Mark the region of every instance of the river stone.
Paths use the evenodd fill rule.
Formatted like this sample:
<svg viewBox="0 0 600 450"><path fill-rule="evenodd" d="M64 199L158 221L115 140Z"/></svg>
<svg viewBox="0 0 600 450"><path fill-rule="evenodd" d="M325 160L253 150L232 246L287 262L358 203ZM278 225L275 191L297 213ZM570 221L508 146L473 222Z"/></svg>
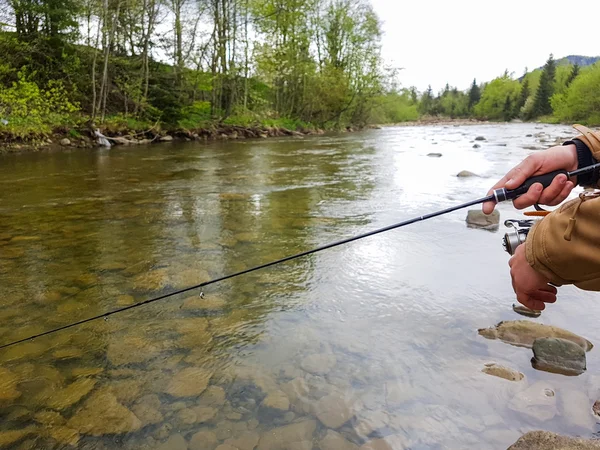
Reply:
<svg viewBox="0 0 600 450"><path fill-rule="evenodd" d="M284 391L288 398L291 403L295 403L298 398L306 397L309 393L310 389L304 378L298 377L290 381L281 385L281 389Z"/></svg>
<svg viewBox="0 0 600 450"><path fill-rule="evenodd" d="M346 440L343 436L336 432L332 430L328 430L326 435L319 443L319 448L322 450L358 450L358 445L357 445Z"/></svg>
<svg viewBox="0 0 600 450"><path fill-rule="evenodd" d="M164 135L166 136L161 136L159 139L160 142L169 142L173 141L173 136L169 135Z"/></svg>
<svg viewBox="0 0 600 450"><path fill-rule="evenodd" d="M351 410L343 396L334 392L322 398L315 404L315 412L320 422L328 428L337 429L347 422L353 415Z"/></svg>
<svg viewBox="0 0 600 450"><path fill-rule="evenodd" d="M182 305L182 309L187 310L196 310L217 311L223 309L227 303L225 299L215 296L208 296L204 297L198 296L193 296L185 300Z"/></svg>
<svg viewBox="0 0 600 450"><path fill-rule="evenodd" d="M93 389L97 380L85 378L80 378L63 389L59 390L49 397L45 403L50 408L57 410L63 410L77 403Z"/></svg>
<svg viewBox="0 0 600 450"><path fill-rule="evenodd" d="M482 369L482 372L511 381L519 381L523 379L524 375L516 370L492 363L490 363L485 365L484 369Z"/></svg>
<svg viewBox="0 0 600 450"><path fill-rule="evenodd" d="M475 141L484 141L487 139L483 136L477 136L475 139Z"/></svg>
<svg viewBox="0 0 600 450"><path fill-rule="evenodd" d="M312 437L317 425L315 420L306 420L304 421L276 428L269 431L265 431L261 436L258 445L258 450L286 450L291 448L291 444L306 441L311 441Z"/></svg>
<svg viewBox="0 0 600 450"><path fill-rule="evenodd" d="M526 389L516 394L511 400L508 405L510 409L521 413L535 420L544 421L552 419L557 413L555 392L550 385L543 381L538 381Z"/></svg>
<svg viewBox="0 0 600 450"><path fill-rule="evenodd" d="M566 375L579 375L586 371L586 361L585 350L579 345L569 340L557 338L537 338L532 345L534 355L531 361L533 367L539 370Z"/></svg>
<svg viewBox="0 0 600 450"><path fill-rule="evenodd" d="M96 375L101 373L105 370L103 368L85 367L74 367L71 372L72 376L76 378L83 377L87 377Z"/></svg>
<svg viewBox="0 0 600 450"><path fill-rule="evenodd" d="M213 450L216 446L218 441L216 436L214 432L206 430L197 432L193 435L189 443L189 450Z"/></svg>
<svg viewBox="0 0 600 450"><path fill-rule="evenodd" d="M57 426L62 425L66 423L66 419L59 413L55 411L47 410L42 411L38 412L34 415L34 420L39 423L43 425L52 426Z"/></svg>
<svg viewBox="0 0 600 450"><path fill-rule="evenodd" d="M281 391L277 390L269 393L263 400L260 406L260 410L261 416L275 416L280 415L284 413L289 410L290 404L289 400L285 393Z"/></svg>
<svg viewBox="0 0 600 450"><path fill-rule="evenodd" d="M119 306L126 306L131 305L135 303L135 300L133 296L129 295L118 295L116 299L116 304Z"/></svg>
<svg viewBox="0 0 600 450"><path fill-rule="evenodd" d="M472 148L476 149L481 147L481 145L476 143L477 144L474 144Z"/></svg>
<svg viewBox="0 0 600 450"><path fill-rule="evenodd" d="M117 401L116 397L106 390L102 390L92 395L67 423L68 427L79 431L80 433L95 436L99 436L107 434L117 434L134 432L138 430L142 427L142 423L132 412Z"/></svg>
<svg viewBox="0 0 600 450"><path fill-rule="evenodd" d="M23 429L17 430L0 431L0 448L5 448L14 443L24 438L29 435L38 431L36 427L31 426Z"/></svg>
<svg viewBox="0 0 600 450"><path fill-rule="evenodd" d="M426 155L429 157L442 157L442 154L440 153L430 153Z"/></svg>
<svg viewBox="0 0 600 450"><path fill-rule="evenodd" d="M224 405L226 396L224 389L218 386L209 386L202 394L199 399L198 404L199 406L206 407L212 406L213 407L220 407Z"/></svg>
<svg viewBox="0 0 600 450"><path fill-rule="evenodd" d="M360 450L397 450L392 447L385 439L381 438L379 439L375 439L367 442L360 447Z"/></svg>
<svg viewBox="0 0 600 450"><path fill-rule="evenodd" d="M301 365L302 369L306 371L315 375L325 375L331 371L337 362L336 357L331 354L314 354L306 357L302 360Z"/></svg>
<svg viewBox="0 0 600 450"><path fill-rule="evenodd" d="M60 145L63 146L69 146L71 145L71 141L67 138L64 138L60 140Z"/></svg>
<svg viewBox="0 0 600 450"><path fill-rule="evenodd" d="M527 433L520 438L512 445L507 450L596 450L600 449L600 441L594 440L586 440L579 438L558 435L558 434L546 431L533 431Z"/></svg>
<svg viewBox="0 0 600 450"><path fill-rule="evenodd" d="M258 444L260 437L258 433L253 431L243 432L238 438L232 438L226 439L224 443L236 448L240 450L253 450Z"/></svg>
<svg viewBox="0 0 600 450"><path fill-rule="evenodd" d="M142 291L157 291L163 289L168 286L169 282L168 271L165 269L156 269L149 272L143 273L137 276L133 280L133 285L134 289Z"/></svg>
<svg viewBox="0 0 600 450"><path fill-rule="evenodd" d="M499 211L496 209L489 215L484 214L482 210L474 209L468 211L466 221L467 225L472 228L477 228L489 230L495 230L499 228L500 215Z"/></svg>
<svg viewBox="0 0 600 450"><path fill-rule="evenodd" d="M168 440L157 447L157 450L187 450L188 446L186 441L184 437L180 434L174 434L169 437Z"/></svg>
<svg viewBox="0 0 600 450"><path fill-rule="evenodd" d="M132 412L139 418L143 426L159 423L163 421L163 416L159 410L161 403L157 395L153 394L148 394L138 400L132 408Z"/></svg>
<svg viewBox="0 0 600 450"><path fill-rule="evenodd" d="M478 175L474 173L467 170L462 170L464 171L459 172L456 176L460 178L473 177L478 177Z"/></svg>
<svg viewBox="0 0 600 450"><path fill-rule="evenodd" d="M218 411L216 408L208 407L194 407L193 410L196 416L196 423L203 423L208 421L212 419L217 415Z"/></svg>
<svg viewBox="0 0 600 450"><path fill-rule="evenodd" d="M501 321L494 327L478 329L479 334L484 337L490 339L499 339L509 344L522 347L531 348L536 339L546 337L553 337L569 340L581 346L584 350L588 351L593 348L592 343L582 337L563 329L553 326L533 322L525 320L519 320L515 321Z"/></svg>
<svg viewBox="0 0 600 450"><path fill-rule="evenodd" d="M80 436L77 431L67 427L61 426L55 426L47 429L47 433L49 434L51 438L57 441L58 443L69 446L76 446L80 440Z"/></svg>
<svg viewBox="0 0 600 450"><path fill-rule="evenodd" d="M0 367L0 401L11 401L17 399L21 394L16 388L19 380L18 376L13 373L7 369Z"/></svg>
<svg viewBox="0 0 600 450"><path fill-rule="evenodd" d="M213 374L213 373L205 369L197 367L190 367L182 370L173 376L166 389L165 392L175 397L192 397L200 395L206 388Z"/></svg>
<svg viewBox="0 0 600 450"><path fill-rule="evenodd" d="M528 317L536 318L541 315L541 311L537 310L534 310L524 306L523 305L513 304L512 307L513 311L514 311L519 314Z"/></svg>

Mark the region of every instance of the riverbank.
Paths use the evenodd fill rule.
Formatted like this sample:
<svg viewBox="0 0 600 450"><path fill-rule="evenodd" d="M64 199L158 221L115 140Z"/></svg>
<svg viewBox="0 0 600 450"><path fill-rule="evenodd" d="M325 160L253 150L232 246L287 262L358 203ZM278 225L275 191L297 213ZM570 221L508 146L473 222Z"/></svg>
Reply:
<svg viewBox="0 0 600 450"><path fill-rule="evenodd" d="M213 126L191 130L178 129L174 130L162 130L157 125L144 131L129 129L113 129L109 127L99 127L97 131L113 146L133 146L178 141L183 142L198 141L203 142L221 140L256 139L264 139L276 137L299 137L319 135L323 135L332 130L302 126L292 129L280 126L255 125L251 126L231 125L213 125ZM76 148L89 149L103 146L92 128L87 129L69 130L57 130L48 137L30 141L0 136L0 154L46 151L53 151ZM356 128L348 127L337 131L339 132L354 132L362 129L381 128L380 126L368 126L364 128Z"/></svg>

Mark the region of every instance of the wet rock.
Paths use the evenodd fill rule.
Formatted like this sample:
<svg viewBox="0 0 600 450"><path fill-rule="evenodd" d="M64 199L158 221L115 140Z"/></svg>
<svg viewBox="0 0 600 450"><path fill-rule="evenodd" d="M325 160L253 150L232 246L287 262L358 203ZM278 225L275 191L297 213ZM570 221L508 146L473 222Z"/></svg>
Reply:
<svg viewBox="0 0 600 450"><path fill-rule="evenodd" d="M351 410L347 403L346 399L340 394L334 393L321 398L315 405L315 412L320 422L328 428L337 429L347 422L353 415Z"/></svg>
<svg viewBox="0 0 600 450"><path fill-rule="evenodd" d="M475 139L475 141L484 141L487 139L483 136L477 136Z"/></svg>
<svg viewBox="0 0 600 450"><path fill-rule="evenodd" d="M34 427L27 427L20 430L14 430L0 431L0 448L7 448L8 446L17 442L29 435L37 432L39 430Z"/></svg>
<svg viewBox="0 0 600 450"><path fill-rule="evenodd" d="M337 362L336 357L331 354L314 354L306 357L302 360L301 365L302 369L306 371L315 375L325 375L331 371Z"/></svg>
<svg viewBox="0 0 600 450"><path fill-rule="evenodd" d="M552 419L557 413L555 392L547 382L539 381L522 391L516 394L511 400L508 405L511 410L516 411L535 420L544 421Z"/></svg>
<svg viewBox="0 0 600 450"><path fill-rule="evenodd" d="M253 450L258 444L260 436L257 432L249 431L244 433L237 438L232 438L226 439L224 443L233 447L240 450Z"/></svg>
<svg viewBox="0 0 600 450"><path fill-rule="evenodd" d="M107 349L107 357L112 365L117 366L133 363L140 363L148 360L156 356L160 353L160 348L151 342L139 336L127 336L116 339L110 343Z"/></svg>
<svg viewBox="0 0 600 450"><path fill-rule="evenodd" d="M512 345L531 348L536 339L546 337L553 337L569 340L581 346L584 350L588 351L593 348L592 343L582 337L563 329L553 326L533 322L525 320L519 320L515 321L504 321L499 323L494 327L478 329L479 334L484 337L490 339L499 339Z"/></svg>
<svg viewBox="0 0 600 450"><path fill-rule="evenodd" d="M539 370L566 375L581 375L586 369L586 361L585 350L579 345L569 340L557 338L537 338L532 345L534 355L531 361L533 367Z"/></svg>
<svg viewBox="0 0 600 450"><path fill-rule="evenodd" d="M435 157L437 158L442 157L442 153L431 152L433 153L428 153L427 156L430 157Z"/></svg>
<svg viewBox="0 0 600 450"><path fill-rule="evenodd" d="M142 427L142 423L132 412L117 401L116 397L105 390L93 394L68 422L68 427L79 431L80 433L95 436L99 436L107 434L117 434L133 432L138 430Z"/></svg>
<svg viewBox="0 0 600 450"><path fill-rule="evenodd" d="M211 431L203 430L204 431L199 431L195 434L194 434L190 440L189 446L189 450L213 450L217 445L217 438L216 434Z"/></svg>
<svg viewBox="0 0 600 450"><path fill-rule="evenodd" d="M67 138L63 138L62 140L61 138L60 145L63 146L69 146L71 145L71 141Z"/></svg>
<svg viewBox="0 0 600 450"><path fill-rule="evenodd" d="M469 210L467 216L466 221L467 225L471 228L477 228L489 230L496 230L499 228L500 214L496 208L492 213L488 215L484 214L482 210Z"/></svg>
<svg viewBox="0 0 600 450"><path fill-rule="evenodd" d="M583 392L572 389L566 389L560 391L559 400L562 420L571 427L584 429L590 431L594 430L596 421L590 407L592 401Z"/></svg>
<svg viewBox="0 0 600 450"><path fill-rule="evenodd" d="M168 440L157 447L157 450L187 450L188 446L186 441L184 437L180 434L175 434L170 436Z"/></svg>
<svg viewBox="0 0 600 450"><path fill-rule="evenodd" d="M47 431L51 438L55 440L59 443L63 445L72 446L76 446L80 439L80 435L77 431L67 427L61 426L47 428L49 429Z"/></svg>
<svg viewBox="0 0 600 450"><path fill-rule="evenodd" d="M159 423L163 421L163 416L159 410L161 403L157 395L153 394L149 394L139 399L133 407L132 411L141 422L143 426Z"/></svg>
<svg viewBox="0 0 600 450"><path fill-rule="evenodd" d="M319 448L322 450L358 450L358 445L352 443L347 440L340 434L332 430L328 430L326 435L319 443Z"/></svg>
<svg viewBox="0 0 600 450"><path fill-rule="evenodd" d="M482 369L482 372L511 381L519 381L523 379L524 375L516 370L492 363L490 363L485 365L484 369Z"/></svg>
<svg viewBox="0 0 600 450"><path fill-rule="evenodd" d="M478 175L474 173L467 170L462 170L464 171L459 172L456 176L460 178L473 177L478 177Z"/></svg>
<svg viewBox="0 0 600 450"><path fill-rule="evenodd" d="M193 409L185 408L178 411L176 415L177 419L176 425L189 425L195 423L197 419L197 416Z"/></svg>
<svg viewBox="0 0 600 450"><path fill-rule="evenodd" d="M17 390L17 386L19 379L17 375L7 369L0 367L0 401L11 401L16 399L21 396L21 393Z"/></svg>
<svg viewBox="0 0 600 450"><path fill-rule="evenodd" d="M284 392L278 390L270 393L264 398L260 406L259 413L261 418L261 422L282 415L289 410L290 403L288 398Z"/></svg>
<svg viewBox="0 0 600 450"><path fill-rule="evenodd" d="M593 413L597 416L600 417L600 400L596 400L593 405L592 408Z"/></svg>
<svg viewBox="0 0 600 450"><path fill-rule="evenodd" d="M196 407L192 409L196 415L196 423L202 423L207 422L214 418L217 415L218 411L216 408L208 407Z"/></svg>
<svg viewBox="0 0 600 450"><path fill-rule="evenodd" d="M474 144L472 148L476 149L481 147L481 145L479 144Z"/></svg>
<svg viewBox="0 0 600 450"><path fill-rule="evenodd" d="M190 397L200 395L207 387L213 373L205 369L196 367L190 367L182 370L173 376L166 389L165 392L175 397Z"/></svg>
<svg viewBox="0 0 600 450"><path fill-rule="evenodd" d="M594 440L585 440L580 438L576 438L558 435L558 434L546 431L535 431L527 433L520 438L512 445L507 450L596 450L600 449L600 441Z"/></svg>
<svg viewBox="0 0 600 450"><path fill-rule="evenodd" d="M541 315L541 311L534 310L526 307L522 305L514 304L512 305L513 311L514 311L519 314L528 317L536 318Z"/></svg>
<svg viewBox="0 0 600 450"><path fill-rule="evenodd" d="M226 395L224 389L218 386L209 386L202 394L198 402L198 405L204 407L222 407L225 403L225 399Z"/></svg>
<svg viewBox="0 0 600 450"><path fill-rule="evenodd" d="M78 402L93 389L97 380L85 378L81 378L64 388L56 392L45 402L47 407L57 410L64 410Z"/></svg>
<svg viewBox="0 0 600 450"><path fill-rule="evenodd" d="M173 136L169 135L164 135L166 136L161 136L159 140L161 142L169 142L173 141Z"/></svg>
<svg viewBox="0 0 600 450"><path fill-rule="evenodd" d="M260 450L287 450L293 444L312 440L312 437L317 425L315 420L307 420L304 421L276 428L269 431L265 431L260 438L257 449Z"/></svg>

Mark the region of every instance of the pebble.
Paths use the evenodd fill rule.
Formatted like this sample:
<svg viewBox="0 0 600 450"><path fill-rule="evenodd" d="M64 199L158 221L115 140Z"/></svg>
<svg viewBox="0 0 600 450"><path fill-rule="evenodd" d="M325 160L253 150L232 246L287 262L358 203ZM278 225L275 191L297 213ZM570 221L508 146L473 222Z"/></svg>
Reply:
<svg viewBox="0 0 600 450"><path fill-rule="evenodd" d="M346 423L353 415L353 414L344 397L340 394L334 393L321 398L315 405L315 412L320 422L327 427L333 429L337 429Z"/></svg>
<svg viewBox="0 0 600 450"><path fill-rule="evenodd" d="M537 318L541 315L542 311L530 309L522 305L514 304L512 306L514 312L527 317Z"/></svg>
<svg viewBox="0 0 600 450"><path fill-rule="evenodd" d="M306 357L302 360L301 365L302 369L306 371L315 375L325 375L331 371L337 362L336 357L331 354L314 354Z"/></svg>
<svg viewBox="0 0 600 450"><path fill-rule="evenodd" d="M524 377L524 375L516 370L492 363L490 363L485 365L484 369L482 369L482 372L511 381L521 381Z"/></svg>

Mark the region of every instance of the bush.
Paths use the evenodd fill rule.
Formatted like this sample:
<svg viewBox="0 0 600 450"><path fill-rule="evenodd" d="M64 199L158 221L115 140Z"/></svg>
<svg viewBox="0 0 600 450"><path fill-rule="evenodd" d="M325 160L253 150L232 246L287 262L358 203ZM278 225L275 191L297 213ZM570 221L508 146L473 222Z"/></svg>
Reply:
<svg viewBox="0 0 600 450"><path fill-rule="evenodd" d="M580 72L578 77L574 79L572 83L563 94L556 94L552 97L551 102L554 113L554 117L562 122L578 122L586 125L593 126L600 125L600 62Z"/></svg>

